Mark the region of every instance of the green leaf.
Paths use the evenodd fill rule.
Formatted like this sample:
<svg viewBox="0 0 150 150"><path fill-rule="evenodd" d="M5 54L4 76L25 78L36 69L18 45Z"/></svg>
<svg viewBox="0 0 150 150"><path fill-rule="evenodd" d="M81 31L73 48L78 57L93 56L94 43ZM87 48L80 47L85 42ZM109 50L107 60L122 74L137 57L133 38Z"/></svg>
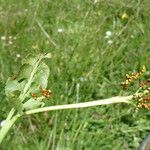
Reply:
<svg viewBox="0 0 150 150"><path fill-rule="evenodd" d="M23 90L25 85L27 81L25 80L24 80L18 84L20 84L20 91L22 91Z"/></svg>
<svg viewBox="0 0 150 150"><path fill-rule="evenodd" d="M30 88L27 95L29 96L30 93L34 93L38 94L39 90L40 92L40 87L45 88L47 88L49 75L50 70L49 72L49 67L44 63L42 62L39 66L37 71L33 80Z"/></svg>
<svg viewBox="0 0 150 150"><path fill-rule="evenodd" d="M5 86L5 95L6 93L8 103L20 113L22 113L23 107L23 105L20 99L19 100L20 91L21 91L23 87L23 83L24 82L20 83L16 80L11 80L13 79L9 78L8 79Z"/></svg>
<svg viewBox="0 0 150 150"><path fill-rule="evenodd" d="M32 66L34 66L40 57L40 55L37 56L29 55L27 58L22 61L22 64L28 64Z"/></svg>
<svg viewBox="0 0 150 150"><path fill-rule="evenodd" d="M10 94L8 98L7 96L7 100L10 105L11 106L17 110L20 114L23 112L23 105L20 99L19 100L19 95L20 91L15 91L11 96Z"/></svg>
<svg viewBox="0 0 150 150"><path fill-rule="evenodd" d="M26 102L23 104L23 108L26 110L30 110L35 109L41 107L43 107L45 105L44 102L40 101L43 99L39 99L41 98L35 100L35 99L32 98L30 99Z"/></svg>
<svg viewBox="0 0 150 150"><path fill-rule="evenodd" d="M23 66L21 67L19 72L17 78L18 81L25 78L25 79L29 78L31 71L32 73L33 66L32 66L28 64L23 64L25 65L21 65Z"/></svg>
<svg viewBox="0 0 150 150"><path fill-rule="evenodd" d="M41 63L39 67L36 75L34 81L35 82L43 88L46 88L48 83L49 71L50 73L49 68L45 63Z"/></svg>
<svg viewBox="0 0 150 150"><path fill-rule="evenodd" d="M40 85L42 88L46 88L48 83L49 71L50 73L49 68L45 63L41 62L40 63L37 68L33 77L31 81L30 79L31 84L30 82L30 87L28 91L28 94L26 95L29 95L29 91L35 91L39 90ZM23 78L27 78L29 79L31 75L31 73L32 71L39 59L45 58L49 58L51 57L50 55L52 54L48 53L50 54L43 55L39 55L35 57L36 56L32 57L34 56L29 56L29 58L27 58L27 60L23 62L24 64L22 68L21 66L21 71L20 71L21 73L19 75L19 79Z"/></svg>
<svg viewBox="0 0 150 150"><path fill-rule="evenodd" d="M17 77L14 81L10 77L8 80L5 87L5 91L8 101L11 105L13 107L20 113L22 113L23 108L28 109L33 109L38 108L43 106L44 104L41 100L45 98L43 97L37 98L35 101L31 96L32 93L36 94L37 96L41 96L40 89L40 87L45 88L47 88L49 73L49 67L44 63L40 61L44 58L51 58L51 53L47 54L35 56L30 55L27 59L22 61L22 67L21 67ZM24 104L22 103L25 101L26 101ZM29 99L27 102L26 99Z"/></svg>
<svg viewBox="0 0 150 150"><path fill-rule="evenodd" d="M14 91L20 90L20 86L18 81L17 80L13 80L10 78L8 78L8 79L5 86L5 92L6 96L12 95Z"/></svg>

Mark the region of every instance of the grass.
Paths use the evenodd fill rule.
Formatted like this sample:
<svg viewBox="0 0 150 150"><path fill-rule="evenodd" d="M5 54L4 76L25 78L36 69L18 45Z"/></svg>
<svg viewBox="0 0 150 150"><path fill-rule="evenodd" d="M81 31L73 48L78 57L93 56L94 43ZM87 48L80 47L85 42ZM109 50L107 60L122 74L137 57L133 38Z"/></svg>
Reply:
<svg viewBox="0 0 150 150"><path fill-rule="evenodd" d="M86 1L77 0L72 1L66 0L60 1L44 0L32 1L0 0L0 37L5 36L7 40L0 40L0 103L1 101L0 109L2 113L0 113L0 119L3 120L6 116L8 111L3 89L5 83L8 77L16 73L21 65L21 59L30 53L35 54L43 52L50 52L52 56L51 60L47 61L51 71L49 82L49 86L54 96L48 101L48 105L64 104L71 103L88 101L120 95L130 95L134 89L132 87L130 91L122 91L119 84L123 79L126 73L138 70L141 65L145 65L148 70L150 70L149 64L150 58L149 48L150 20L149 6L148 1L144 0L108 0L104 1L102 0L96 1L92 0ZM132 108L124 104L115 104L113 105L75 110L61 110L53 112L38 114L22 118L19 123L18 121L4 141L1 147L2 150L33 150L92 150L121 150L136 150L142 140L150 131L150 112L142 110L137 112ZM109 39L105 39L105 33L110 30L113 34ZM128 15L128 19L120 19L124 12ZM108 44L108 40L112 40L113 44ZM63 29L62 33L58 32L58 29Z"/></svg>

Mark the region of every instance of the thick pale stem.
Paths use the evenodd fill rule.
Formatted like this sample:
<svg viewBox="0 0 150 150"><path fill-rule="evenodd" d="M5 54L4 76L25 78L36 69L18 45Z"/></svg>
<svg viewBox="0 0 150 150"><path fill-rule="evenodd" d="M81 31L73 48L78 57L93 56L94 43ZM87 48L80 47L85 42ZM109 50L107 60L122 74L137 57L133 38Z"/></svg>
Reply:
<svg viewBox="0 0 150 150"><path fill-rule="evenodd" d="M16 109L12 108L9 113L6 119L3 127L1 128L0 133L0 145L2 141L5 136L9 130L11 126L11 122L12 124L11 120L15 112L15 110ZM13 123L14 123L14 122L13 121Z"/></svg>
<svg viewBox="0 0 150 150"><path fill-rule="evenodd" d="M7 120L6 118L6 120L3 127L1 128L0 133L0 145L1 143L8 132L17 119L21 116L18 114L19 115L15 115L14 118L13 116L11 120Z"/></svg>
<svg viewBox="0 0 150 150"><path fill-rule="evenodd" d="M125 97L115 97L107 99L101 100L99 100L87 102L72 104L62 105L52 106L40 108L32 110L26 111L26 114L32 114L42 112L55 110L66 109L82 108L91 107L101 105L106 105L116 103L131 103L131 101L129 100L131 100L133 96L127 96Z"/></svg>
<svg viewBox="0 0 150 150"><path fill-rule="evenodd" d="M57 110L66 109L68 109L83 108L97 106L102 105L106 105L116 103L125 103L132 104L132 102L130 100L134 97L132 96L127 96L123 97L113 97L108 99L98 100L87 102L72 104L61 105L45 107L32 110L26 111L25 113L26 115L33 114L41 112ZM2 141L7 133L18 118L22 116L23 115L18 114L13 117L12 117L15 111L16 110L12 109L9 114L3 127L1 128L0 133L0 145Z"/></svg>
<svg viewBox="0 0 150 150"><path fill-rule="evenodd" d="M6 120L10 120L14 114L15 113L15 109L13 108L12 108L8 115Z"/></svg>

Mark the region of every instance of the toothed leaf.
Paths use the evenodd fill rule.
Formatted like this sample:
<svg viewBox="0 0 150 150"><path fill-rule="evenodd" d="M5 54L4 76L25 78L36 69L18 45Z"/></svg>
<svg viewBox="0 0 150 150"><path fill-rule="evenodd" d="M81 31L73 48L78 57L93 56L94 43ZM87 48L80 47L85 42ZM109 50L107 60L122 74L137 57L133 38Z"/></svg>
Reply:
<svg viewBox="0 0 150 150"><path fill-rule="evenodd" d="M36 99L36 100L32 98L30 99L26 102L23 104L23 108L26 110L30 110L42 107L44 106L44 102L41 101L41 99Z"/></svg>

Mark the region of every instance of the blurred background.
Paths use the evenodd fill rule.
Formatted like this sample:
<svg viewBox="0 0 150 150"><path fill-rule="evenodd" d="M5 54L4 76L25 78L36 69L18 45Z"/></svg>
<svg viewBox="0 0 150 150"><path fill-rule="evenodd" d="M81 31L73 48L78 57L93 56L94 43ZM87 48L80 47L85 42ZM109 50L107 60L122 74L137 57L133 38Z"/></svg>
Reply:
<svg viewBox="0 0 150 150"><path fill-rule="evenodd" d="M21 64L21 60L29 54L51 53L52 58L46 61L50 69L49 86L53 94L51 99L47 101L48 105L75 103L107 98L119 95L121 96L130 94L135 90L132 86L130 90L123 91L120 84L124 79L126 73L138 71L141 65L145 65L148 71L150 68L149 64L150 60L150 4L148 0L88 0L84 1L80 0L54 0L25 0L0 0L0 112L0 120L4 120L9 110L8 105L5 99L4 88L7 78L17 73ZM115 104L107 106L100 106L91 108L67 110L61 110L24 117L16 123L5 139L1 148L3 150L94 150L136 150L144 137L150 132L150 111L144 110L135 111L132 107L125 104Z"/></svg>

